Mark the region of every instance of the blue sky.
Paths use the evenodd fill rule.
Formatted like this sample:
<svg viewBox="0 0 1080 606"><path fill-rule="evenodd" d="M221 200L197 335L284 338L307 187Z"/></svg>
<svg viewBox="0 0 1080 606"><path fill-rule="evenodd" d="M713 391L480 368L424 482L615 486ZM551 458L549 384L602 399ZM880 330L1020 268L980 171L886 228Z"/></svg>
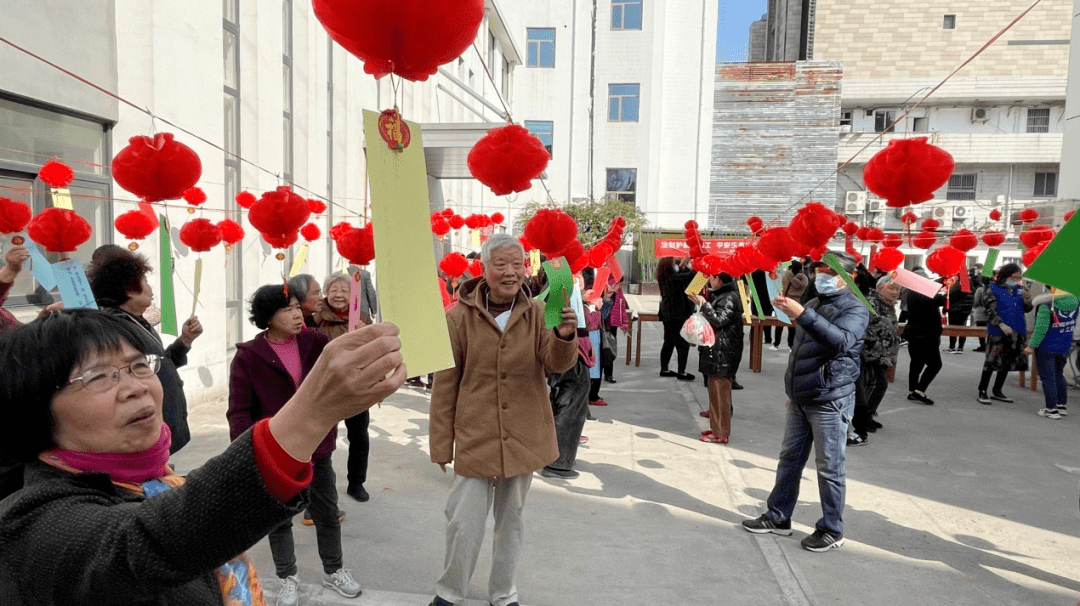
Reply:
<svg viewBox="0 0 1080 606"><path fill-rule="evenodd" d="M750 24L760 18L767 10L767 0L719 0L719 15L717 49L716 55L718 61L727 62L735 62L746 61L747 47Z"/></svg>

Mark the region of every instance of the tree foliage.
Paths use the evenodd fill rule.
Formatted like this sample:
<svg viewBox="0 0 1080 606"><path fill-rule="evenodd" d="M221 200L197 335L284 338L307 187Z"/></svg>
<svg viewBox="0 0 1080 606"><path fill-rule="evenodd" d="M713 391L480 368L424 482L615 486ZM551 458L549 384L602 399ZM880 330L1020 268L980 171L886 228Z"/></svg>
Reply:
<svg viewBox="0 0 1080 606"><path fill-rule="evenodd" d="M624 231L624 243L633 241L648 222L644 213L637 209L633 202L623 201L611 195L599 200L577 200L564 204L541 202L528 202L517 216L514 225L514 233L520 236L523 232L525 224L542 208L560 208L573 218L578 223L578 239L586 246L590 246L603 239L607 233L613 219L621 215L626 221L626 227Z"/></svg>

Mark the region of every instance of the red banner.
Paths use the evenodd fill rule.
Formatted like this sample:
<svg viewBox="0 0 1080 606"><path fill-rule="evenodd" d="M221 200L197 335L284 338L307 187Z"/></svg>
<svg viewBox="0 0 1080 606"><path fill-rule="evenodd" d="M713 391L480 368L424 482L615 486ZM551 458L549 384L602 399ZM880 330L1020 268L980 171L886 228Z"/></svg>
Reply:
<svg viewBox="0 0 1080 606"><path fill-rule="evenodd" d="M685 239L656 239L654 247L654 254L656 258L671 257L687 257L690 253ZM704 239L703 244L703 250L708 254L725 254L730 253L748 241L743 239Z"/></svg>

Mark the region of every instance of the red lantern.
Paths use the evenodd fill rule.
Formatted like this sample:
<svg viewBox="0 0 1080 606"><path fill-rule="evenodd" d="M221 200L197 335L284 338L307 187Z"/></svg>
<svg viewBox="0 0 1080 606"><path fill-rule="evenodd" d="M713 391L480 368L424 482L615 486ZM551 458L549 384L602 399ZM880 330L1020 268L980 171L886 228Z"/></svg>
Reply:
<svg viewBox="0 0 1080 606"><path fill-rule="evenodd" d="M318 226L313 223L308 223L300 230L300 234L307 242L313 242L321 237L321 231Z"/></svg>
<svg viewBox="0 0 1080 606"><path fill-rule="evenodd" d="M524 250L527 253L536 249L528 240L528 239L521 235L518 239Z"/></svg>
<svg viewBox="0 0 1080 606"><path fill-rule="evenodd" d="M201 188L193 187L184 191L182 195L183 199L190 205L193 207L203 204L207 199L206 193ZM189 208L187 212L192 213L195 212L194 208Z"/></svg>
<svg viewBox="0 0 1080 606"><path fill-rule="evenodd" d="M450 225L446 218L440 214L437 213L431 216L431 228L434 235L441 237L446 235L450 230Z"/></svg>
<svg viewBox="0 0 1080 606"><path fill-rule="evenodd" d="M1057 234L1054 230L1048 226L1042 225L1033 227L1019 234L1019 238L1025 247L1030 248L1037 246L1040 243L1053 238Z"/></svg>
<svg viewBox="0 0 1080 606"><path fill-rule="evenodd" d="M865 240L875 243L880 243L885 239L885 235L883 231L879 228L871 228L867 230L866 236Z"/></svg>
<svg viewBox="0 0 1080 606"><path fill-rule="evenodd" d="M765 230L757 244L758 251L762 257L768 260L778 262L782 262L790 260L795 254L796 245L790 236L788 228L784 227L777 227Z"/></svg>
<svg viewBox="0 0 1080 606"><path fill-rule="evenodd" d="M853 236L857 233L860 228L856 223L849 221L843 225L842 229L847 236Z"/></svg>
<svg viewBox="0 0 1080 606"><path fill-rule="evenodd" d="M894 139L868 162L864 172L864 179L867 189L887 200L887 206L897 208L920 203L933 199L935 191L946 184L954 169L954 161L951 155L939 148L930 144L925 136L908 139Z"/></svg>
<svg viewBox="0 0 1080 606"><path fill-rule="evenodd" d="M1063 218L1064 222L1068 222L1072 219L1076 212L1077 211L1073 210L1066 213L1065 214Z"/></svg>
<svg viewBox="0 0 1080 606"><path fill-rule="evenodd" d="M889 234L884 237L883 242L883 246L887 248L897 248L903 244L903 237L898 234Z"/></svg>
<svg viewBox="0 0 1080 606"><path fill-rule="evenodd" d="M568 244L561 254L567 261L573 265L575 262L584 257L587 264L588 259L585 255L585 250L581 242L575 239Z"/></svg>
<svg viewBox="0 0 1080 606"><path fill-rule="evenodd" d="M1023 209L1019 214L1019 218L1021 222L1025 223L1029 223L1033 222L1039 218L1039 214L1036 210L1032 209Z"/></svg>
<svg viewBox="0 0 1080 606"><path fill-rule="evenodd" d="M238 206L245 209L250 209L257 201L256 197L250 192L245 191L239 193L235 196L235 200Z"/></svg>
<svg viewBox="0 0 1080 606"><path fill-rule="evenodd" d="M920 228L924 231L935 231L941 227L941 222L937 220L932 218L928 218L923 221Z"/></svg>
<svg viewBox="0 0 1080 606"><path fill-rule="evenodd" d="M610 246L603 242L601 242L587 251L589 267L598 268L602 267L612 255L613 251Z"/></svg>
<svg viewBox="0 0 1080 606"><path fill-rule="evenodd" d="M346 230L341 230L340 235L336 240L337 251L352 264L360 266L368 265L375 257L372 223L369 223L362 228L350 228Z"/></svg>
<svg viewBox="0 0 1080 606"><path fill-rule="evenodd" d="M925 265L928 269L942 277L945 278L958 274L963 268L966 258L965 253L951 246L947 245L938 248L928 255Z"/></svg>
<svg viewBox="0 0 1080 606"><path fill-rule="evenodd" d="M467 272L474 278L479 277L483 275L483 265L480 259L475 259L469 263Z"/></svg>
<svg viewBox="0 0 1080 606"><path fill-rule="evenodd" d="M999 221L1002 216L1002 212L998 209L993 209L989 214L989 219L995 221Z"/></svg>
<svg viewBox="0 0 1080 606"><path fill-rule="evenodd" d="M820 203L814 202L809 202L796 213L789 226L789 234L792 239L810 249L825 247L843 223L843 218L837 215Z"/></svg>
<svg viewBox="0 0 1080 606"><path fill-rule="evenodd" d="M905 261L905 254L896 248L886 247L876 253L873 258L873 262L875 267L880 270L887 273L895 270Z"/></svg>
<svg viewBox="0 0 1080 606"><path fill-rule="evenodd" d="M327 204L321 201L314 199L307 199L307 203L310 210L312 214L318 215L322 214L327 208Z"/></svg>
<svg viewBox="0 0 1080 606"><path fill-rule="evenodd" d="M492 223L498 225L503 223L505 219L504 215L498 212L494 212L490 217Z"/></svg>
<svg viewBox="0 0 1080 606"><path fill-rule="evenodd" d="M199 157L192 149L175 140L172 133L158 133L153 138L145 136L131 137L129 144L112 159L112 176L122 188L151 202L181 198L183 192L197 183L202 169Z"/></svg>
<svg viewBox="0 0 1080 606"><path fill-rule="evenodd" d="M914 224L918 221L918 217L912 212L906 212L901 218L902 222L909 226Z"/></svg>
<svg viewBox="0 0 1080 606"><path fill-rule="evenodd" d="M573 261L568 261L570 265L570 269L571 273L575 275L580 273L587 267L588 263L588 257L583 254Z"/></svg>
<svg viewBox="0 0 1080 606"><path fill-rule="evenodd" d="M139 210L132 210L118 216L114 221L114 225L116 229L127 238L131 240L141 240L152 234L157 226L157 223L152 216ZM131 250L135 250L139 247L137 243L133 242L128 245Z"/></svg>
<svg viewBox="0 0 1080 606"><path fill-rule="evenodd" d="M289 234L279 235L260 233L262 237L271 247L281 249L287 248L298 242L299 232L294 232ZM277 252L276 259L283 261L286 258L284 252Z"/></svg>
<svg viewBox="0 0 1080 606"><path fill-rule="evenodd" d="M763 230L764 226L764 222L761 218L756 216L752 216L747 220L747 224L750 229L751 233L755 234L759 234Z"/></svg>
<svg viewBox="0 0 1080 606"><path fill-rule="evenodd" d="M218 227L222 234L222 239L225 243L226 250L231 250L232 246L242 241L245 234L241 225L230 219L225 219L218 223Z"/></svg>
<svg viewBox="0 0 1080 606"><path fill-rule="evenodd" d="M91 237L92 230L89 223L72 210L50 207L43 211L29 222L27 229L28 234L33 241L43 246L50 252L65 253L74 251Z"/></svg>
<svg viewBox="0 0 1080 606"><path fill-rule="evenodd" d="M352 228L351 224L347 222L342 221L332 226L330 230L330 235L332 239L336 242L338 239Z"/></svg>
<svg viewBox="0 0 1080 606"><path fill-rule="evenodd" d="M949 240L951 245L961 251L966 252L971 250L977 247L979 241L976 235L969 230L965 229L961 229L954 234Z"/></svg>
<svg viewBox="0 0 1080 606"><path fill-rule="evenodd" d="M868 233L869 229L864 226L863 227L859 227L855 235L860 241L866 241L868 238Z"/></svg>
<svg viewBox="0 0 1080 606"><path fill-rule="evenodd" d="M477 142L469 153L467 161L470 172L478 180L489 187L497 196L528 190L531 186L531 181L539 176L547 166L550 156L542 142L522 126L512 124L507 126L493 129Z"/></svg>
<svg viewBox="0 0 1080 606"><path fill-rule="evenodd" d="M453 229L457 230L465 225L465 219L460 216L455 214L449 217L448 222Z"/></svg>
<svg viewBox="0 0 1080 606"><path fill-rule="evenodd" d="M915 247L923 249L930 249L937 241L937 237L932 231L923 231L914 237L912 243Z"/></svg>
<svg viewBox="0 0 1080 606"><path fill-rule="evenodd" d="M482 227L483 223L481 215L472 214L465 218L465 224L468 228L473 229L478 229Z"/></svg>
<svg viewBox="0 0 1080 606"><path fill-rule="evenodd" d="M563 211L558 209L540 209L526 224L524 230L524 237L550 259L562 256L567 247L576 241L578 228L575 220Z"/></svg>
<svg viewBox="0 0 1080 606"><path fill-rule="evenodd" d="M0 232L6 235L11 234L19 233L25 230L32 218L32 212L29 206L5 197L0 197ZM17 236L11 241L18 246L23 243L21 236Z"/></svg>
<svg viewBox="0 0 1080 606"><path fill-rule="evenodd" d="M38 173L38 177L45 183L53 188L61 188L65 187L73 181L75 176L74 171L67 165L61 162L53 160L42 166Z"/></svg>
<svg viewBox="0 0 1080 606"><path fill-rule="evenodd" d="M1022 255L1022 262L1025 266L1030 267L1042 253L1051 241L1044 241L1035 246L1024 251Z"/></svg>
<svg viewBox="0 0 1080 606"><path fill-rule="evenodd" d="M281 186L274 190L264 193L260 199L251 209L248 214L248 220L263 236L266 241L276 248L285 248L295 242L298 231L308 219L311 213L306 201L287 186ZM279 261L284 258L283 252L278 254ZM282 244L290 240L290 244Z"/></svg>
<svg viewBox="0 0 1080 606"><path fill-rule="evenodd" d="M708 276L716 275L723 273L724 265L723 259L717 255L713 254L709 254L700 257L692 262L692 268L696 271Z"/></svg>
<svg viewBox="0 0 1080 606"><path fill-rule="evenodd" d="M988 231L982 235L981 240L987 245L991 247L995 247L1003 244L1006 238L1005 232L997 231Z"/></svg>
<svg viewBox="0 0 1080 606"><path fill-rule="evenodd" d="M439 266L440 270L449 278L459 278L464 275L469 265L468 259L460 253L456 252L445 255L440 261Z"/></svg>
<svg viewBox="0 0 1080 606"><path fill-rule="evenodd" d="M399 0L392 2L373 0L312 0L316 17L334 40L349 52L363 61L365 72L379 78L392 72L405 79L424 81L436 72L438 67L459 57L474 41L484 16L484 0Z"/></svg>
<svg viewBox="0 0 1080 606"><path fill-rule="evenodd" d="M207 252L222 241L222 230L208 219L199 218L186 222L181 229L179 235L180 241L195 252Z"/></svg>

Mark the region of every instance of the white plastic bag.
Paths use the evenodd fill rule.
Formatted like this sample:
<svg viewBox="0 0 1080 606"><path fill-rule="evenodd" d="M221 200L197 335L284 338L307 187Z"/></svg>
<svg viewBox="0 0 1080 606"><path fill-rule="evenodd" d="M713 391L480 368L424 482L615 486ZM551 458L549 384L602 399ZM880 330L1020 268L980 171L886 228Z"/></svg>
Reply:
<svg viewBox="0 0 1080 606"><path fill-rule="evenodd" d="M686 341L692 345L703 346L711 346L715 344L715 334L710 324L700 312L700 305L697 311L688 318L681 329L680 334Z"/></svg>

